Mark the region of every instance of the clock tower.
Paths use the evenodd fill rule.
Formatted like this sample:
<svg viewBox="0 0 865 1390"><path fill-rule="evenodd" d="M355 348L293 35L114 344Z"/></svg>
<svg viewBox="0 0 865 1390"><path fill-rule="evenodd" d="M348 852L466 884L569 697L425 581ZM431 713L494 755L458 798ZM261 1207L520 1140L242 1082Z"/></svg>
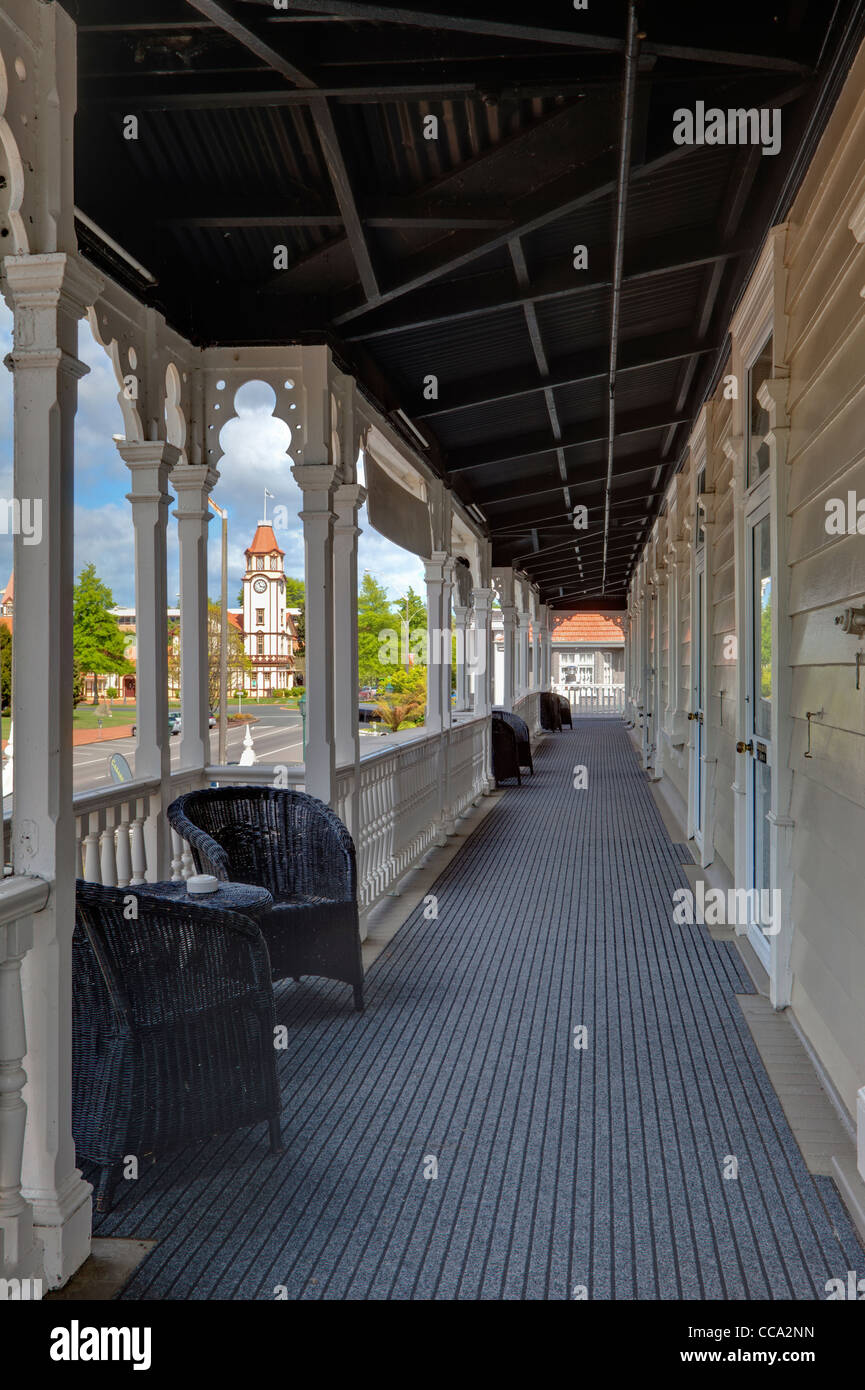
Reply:
<svg viewBox="0 0 865 1390"><path fill-rule="evenodd" d="M245 688L249 694L269 695L272 690L287 688L292 684L294 626L287 607L284 567L284 552L279 548L271 523L265 520L259 522L252 543L246 551L246 570L243 580L243 621L244 649L254 668L245 676Z"/></svg>

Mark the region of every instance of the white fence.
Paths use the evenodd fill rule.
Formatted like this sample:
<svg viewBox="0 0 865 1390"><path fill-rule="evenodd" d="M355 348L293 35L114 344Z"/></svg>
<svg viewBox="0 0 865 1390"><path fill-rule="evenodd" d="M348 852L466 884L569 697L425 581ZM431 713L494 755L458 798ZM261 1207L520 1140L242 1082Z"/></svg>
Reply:
<svg viewBox="0 0 865 1390"><path fill-rule="evenodd" d="M619 715L624 712L624 685L585 684L568 687L565 692L571 707L572 714L583 715L595 715L602 714Z"/></svg>
<svg viewBox="0 0 865 1390"><path fill-rule="evenodd" d="M536 734L540 729L540 692L531 692L513 701L512 712L521 717L528 726L530 734Z"/></svg>
<svg viewBox="0 0 865 1390"><path fill-rule="evenodd" d="M23 1146L27 1113L23 1093L27 1078L23 1064L27 1051L21 978L21 963L33 944L34 917L47 903L51 886L41 879L23 876L5 878L0 885L0 1083L0 1247L0 1276L41 1277L43 1271L38 1241L33 1238L33 1210L21 1195Z"/></svg>
<svg viewBox="0 0 865 1390"><path fill-rule="evenodd" d="M489 719L467 717L441 734L420 731L400 741L383 741L362 752L357 783L353 766L338 769L335 812L353 829L357 858L359 906L368 911L436 843L444 843L460 815L482 796L488 785L490 753ZM155 876L149 869L148 848L154 841L148 834L148 817L160 810L159 781L155 780L105 788L75 797L78 872L87 881L120 887L143 883ZM182 774L171 779L168 800L198 785L219 784L287 785L303 789L304 765L207 767L201 775ZM175 831L170 830L170 879L180 881L195 871L189 846Z"/></svg>

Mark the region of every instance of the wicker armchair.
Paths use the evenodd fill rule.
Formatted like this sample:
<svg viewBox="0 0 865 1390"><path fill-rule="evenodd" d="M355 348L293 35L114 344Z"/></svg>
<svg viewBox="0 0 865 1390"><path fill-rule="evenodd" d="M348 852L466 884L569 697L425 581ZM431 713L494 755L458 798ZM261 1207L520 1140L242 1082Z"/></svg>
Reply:
<svg viewBox="0 0 865 1390"><path fill-rule="evenodd" d="M247 916L149 897L145 888L116 889L78 881L73 945L72 1126L78 1159L97 1168L96 1209L109 1210L121 1162L131 1155L142 1158L263 1120L269 1124L271 1152L281 1152L280 1100L273 1043L274 1005L267 950L259 928ZM137 916L130 916L129 895L138 898Z"/></svg>
<svg viewBox="0 0 865 1390"><path fill-rule="evenodd" d="M542 728L553 731L560 731L562 726L561 715L558 696L550 692L540 692L540 720Z"/></svg>
<svg viewBox="0 0 865 1390"><path fill-rule="evenodd" d="M513 729L517 739L517 747L518 759L520 768L528 767L533 776L534 772L529 729L525 721L519 716L500 707L494 706L492 714L502 719Z"/></svg>
<svg viewBox="0 0 865 1390"><path fill-rule="evenodd" d="M197 872L210 873L223 880L261 885L273 895L273 907L257 917L269 950L273 980L313 975L339 980L353 986L355 1008L363 1010L363 969L358 921L355 852L351 837L339 818L322 802L302 792L261 786L239 785L191 792L175 800L167 811L170 824L190 845Z"/></svg>
<svg viewBox="0 0 865 1390"><path fill-rule="evenodd" d="M561 727L567 726L573 729L573 724L571 708L569 699L563 695L557 695L559 706Z"/></svg>
<svg viewBox="0 0 865 1390"><path fill-rule="evenodd" d="M518 785L521 785L520 764L518 749L517 736L510 724L497 714L493 714L491 724L493 776L497 784L508 778L516 777Z"/></svg>

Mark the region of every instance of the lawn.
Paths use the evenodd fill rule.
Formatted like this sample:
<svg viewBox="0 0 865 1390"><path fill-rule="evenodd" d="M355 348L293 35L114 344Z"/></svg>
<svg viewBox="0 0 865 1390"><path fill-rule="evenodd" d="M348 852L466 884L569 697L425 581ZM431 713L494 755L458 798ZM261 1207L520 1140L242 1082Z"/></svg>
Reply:
<svg viewBox="0 0 865 1390"><path fill-rule="evenodd" d="M133 704L114 704L110 706L111 714L106 714L103 703L96 706L88 703L77 705L73 715L73 729L78 730L98 729L101 719L103 731L107 733L113 728L126 726L137 723L137 707ZM242 704L242 715L252 717L257 706L268 706L297 711L297 697L255 699L244 697ZM8 739L11 720L9 716L2 716L2 739ZM229 720L237 718L237 702L236 697L229 701ZM168 710L180 710L179 700L170 700Z"/></svg>

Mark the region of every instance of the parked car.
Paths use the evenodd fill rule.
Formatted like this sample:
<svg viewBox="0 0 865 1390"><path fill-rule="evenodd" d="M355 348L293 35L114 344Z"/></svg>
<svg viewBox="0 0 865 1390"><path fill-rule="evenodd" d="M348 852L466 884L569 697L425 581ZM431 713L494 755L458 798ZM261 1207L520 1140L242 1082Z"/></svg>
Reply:
<svg viewBox="0 0 865 1390"><path fill-rule="evenodd" d="M361 734L373 735L386 733L380 714L374 704L367 702L361 702L358 706L358 717Z"/></svg>

